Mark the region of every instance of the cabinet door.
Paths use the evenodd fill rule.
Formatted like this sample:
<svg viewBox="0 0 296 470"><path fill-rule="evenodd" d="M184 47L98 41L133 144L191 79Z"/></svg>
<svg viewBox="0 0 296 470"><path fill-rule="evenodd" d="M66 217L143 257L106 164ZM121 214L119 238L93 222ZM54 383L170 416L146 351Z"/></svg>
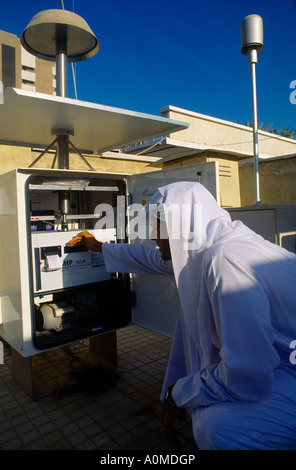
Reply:
<svg viewBox="0 0 296 470"><path fill-rule="evenodd" d="M132 322L137 325L164 335L171 337L173 336L176 319L180 307L178 295L175 283L174 276L163 275L139 274L132 274L132 286L135 296L135 303L132 314ZM213 195L218 202L220 200L219 191L218 166L218 162L207 162L209 163L197 164L140 174L131 176L128 181L128 191L130 198L130 203L137 204L145 204L149 197L155 193L159 187L177 181L194 181L199 182L205 186ZM155 242L148 240L141 240L137 238L129 242L136 243L155 244Z"/></svg>

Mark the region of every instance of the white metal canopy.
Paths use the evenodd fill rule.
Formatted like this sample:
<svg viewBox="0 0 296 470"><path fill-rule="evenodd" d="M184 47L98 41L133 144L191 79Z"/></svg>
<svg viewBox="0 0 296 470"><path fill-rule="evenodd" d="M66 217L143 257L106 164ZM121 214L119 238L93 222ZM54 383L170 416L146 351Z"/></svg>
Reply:
<svg viewBox="0 0 296 470"><path fill-rule="evenodd" d="M56 129L61 129L74 131L74 137L70 134L72 143L81 151L88 152L102 152L115 149L133 143L159 136L163 136L188 127L187 123L156 116L62 97L26 91L14 88L5 88L3 103L0 106L0 142L10 144L42 147L50 145L54 138Z"/></svg>

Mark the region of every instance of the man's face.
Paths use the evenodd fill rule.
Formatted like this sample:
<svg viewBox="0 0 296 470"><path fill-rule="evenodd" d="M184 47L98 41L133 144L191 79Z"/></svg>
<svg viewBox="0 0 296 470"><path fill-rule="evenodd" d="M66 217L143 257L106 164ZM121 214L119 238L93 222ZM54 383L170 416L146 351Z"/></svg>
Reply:
<svg viewBox="0 0 296 470"><path fill-rule="evenodd" d="M156 225L153 230L153 234L152 239L155 240L159 248L163 260L171 260L171 253L170 248L169 241L167 237L164 238L162 234L161 227L159 220L157 220Z"/></svg>

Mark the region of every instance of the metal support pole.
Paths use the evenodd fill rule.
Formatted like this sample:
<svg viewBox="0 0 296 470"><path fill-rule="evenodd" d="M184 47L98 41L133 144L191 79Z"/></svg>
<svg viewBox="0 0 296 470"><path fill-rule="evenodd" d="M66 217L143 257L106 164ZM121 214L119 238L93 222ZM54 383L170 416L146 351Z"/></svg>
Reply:
<svg viewBox="0 0 296 470"><path fill-rule="evenodd" d="M256 69L255 69L257 61L257 50L252 48L249 52L249 64L251 68L251 80L252 102L253 128L253 138L254 160L254 174L255 196L255 203L260 204L259 174L259 156L258 133L257 106L256 76Z"/></svg>
<svg viewBox="0 0 296 470"><path fill-rule="evenodd" d="M56 51L56 84L57 96L64 97L68 96L67 82L68 84L67 69L67 65L68 61L67 56L67 35L63 25L57 28L57 33L58 41ZM68 135L60 134L62 135L57 134L57 149L58 167L61 169L69 169L69 140Z"/></svg>
<svg viewBox="0 0 296 470"><path fill-rule="evenodd" d="M56 83L57 95L63 97L68 97L68 84L67 67L68 63L67 50L67 31L64 25L58 25L56 31L57 38L56 51Z"/></svg>
<svg viewBox="0 0 296 470"><path fill-rule="evenodd" d="M88 167L91 171L95 171L95 170L83 156L80 151L76 148L74 144L70 141L70 143L71 145L78 154L79 156Z"/></svg>
<svg viewBox="0 0 296 470"><path fill-rule="evenodd" d="M57 135L57 147L58 167L60 169L69 169L69 139L67 135Z"/></svg>
<svg viewBox="0 0 296 470"><path fill-rule="evenodd" d="M67 86L68 79L67 81L67 65L68 61L67 56L64 52L60 50L57 55L56 58L56 84L57 96L66 97L67 97L68 93Z"/></svg>

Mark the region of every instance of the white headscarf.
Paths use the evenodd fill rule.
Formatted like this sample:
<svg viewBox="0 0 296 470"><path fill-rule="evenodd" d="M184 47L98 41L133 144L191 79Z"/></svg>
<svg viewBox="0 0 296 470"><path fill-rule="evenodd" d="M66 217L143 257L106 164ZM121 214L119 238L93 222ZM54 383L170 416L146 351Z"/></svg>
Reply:
<svg viewBox="0 0 296 470"><path fill-rule="evenodd" d="M204 266L205 254L214 247L240 236L251 238L261 238L239 221L232 222L229 213L218 205L215 199L205 187L199 183L189 182L177 182L159 188L157 193L152 196L145 207L146 214L151 214L150 209L155 213L158 206L158 217L161 221L165 217L170 247L174 273L182 310L188 330L194 338L198 337L199 344L204 352L209 349L210 325L210 313L205 311L204 306L208 304L203 297L206 291L204 287L206 280Z"/></svg>

